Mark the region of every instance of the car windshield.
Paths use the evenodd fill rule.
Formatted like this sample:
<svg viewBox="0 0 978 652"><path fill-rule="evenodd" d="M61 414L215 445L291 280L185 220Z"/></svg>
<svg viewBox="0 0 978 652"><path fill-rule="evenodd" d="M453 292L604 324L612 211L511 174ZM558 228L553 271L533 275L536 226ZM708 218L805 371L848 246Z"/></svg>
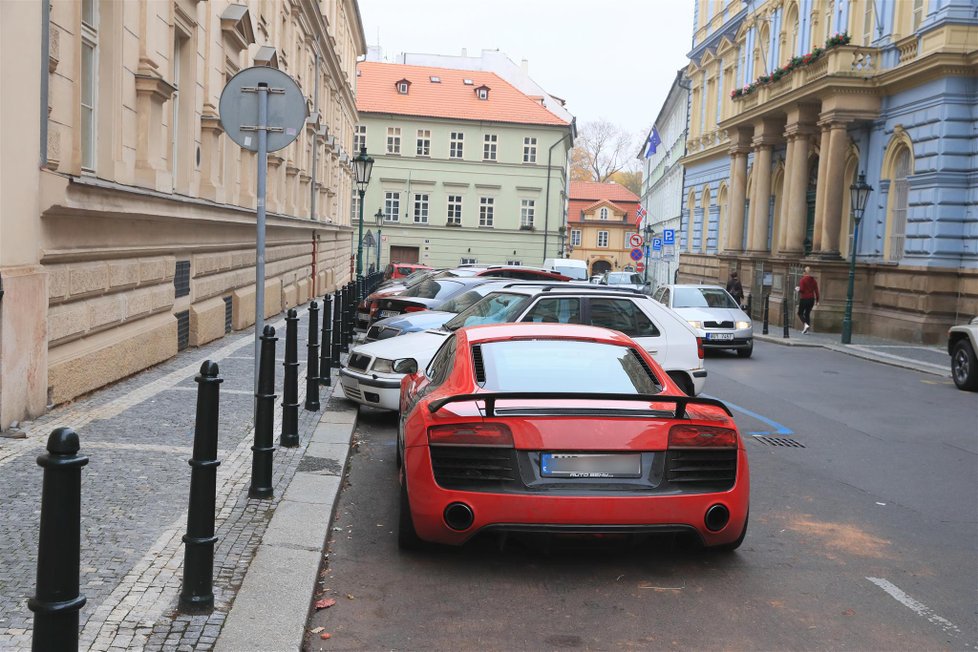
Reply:
<svg viewBox="0 0 978 652"><path fill-rule="evenodd" d="M643 284L642 276L638 274L624 272L608 273L608 284Z"/></svg>
<svg viewBox="0 0 978 652"><path fill-rule="evenodd" d="M427 279L403 292L398 296L431 299L444 299L459 291L462 286L459 283L444 279L439 280Z"/></svg>
<svg viewBox="0 0 978 652"><path fill-rule="evenodd" d="M396 282L404 283L406 287L413 287L427 279L433 275L432 270L420 270L402 279L397 280Z"/></svg>
<svg viewBox="0 0 978 652"><path fill-rule="evenodd" d="M488 295L457 315L443 326L446 330L453 331L465 326L512 322L518 316L530 298L525 295L501 292L497 292Z"/></svg>
<svg viewBox="0 0 978 652"><path fill-rule="evenodd" d="M486 380L484 388L495 391L600 392L633 394L652 394L660 391L656 381L636 352L629 347L605 343L569 340L541 340L537 339L490 342L483 344L481 348Z"/></svg>
<svg viewBox="0 0 978 652"><path fill-rule="evenodd" d="M697 287L675 287L673 293L673 308L718 308L735 309L739 307L726 291L721 288Z"/></svg>
<svg viewBox="0 0 978 652"><path fill-rule="evenodd" d="M484 295L477 290L470 290L445 301L434 308L436 310L447 312L459 313L468 308L478 301L482 299Z"/></svg>
<svg viewBox="0 0 978 652"><path fill-rule="evenodd" d="M580 267L572 267L555 264L553 266L553 270L560 274L567 276L574 280L588 280L587 269Z"/></svg>

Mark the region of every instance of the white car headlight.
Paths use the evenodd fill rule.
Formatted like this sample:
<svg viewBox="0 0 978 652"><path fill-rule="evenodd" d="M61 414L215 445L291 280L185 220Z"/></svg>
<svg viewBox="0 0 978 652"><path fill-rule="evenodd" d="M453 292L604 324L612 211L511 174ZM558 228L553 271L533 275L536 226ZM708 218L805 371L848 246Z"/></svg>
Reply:
<svg viewBox="0 0 978 652"><path fill-rule="evenodd" d="M751 328L751 322L749 321L737 321L735 325L738 330L748 329Z"/></svg>
<svg viewBox="0 0 978 652"><path fill-rule="evenodd" d="M703 321L688 320L688 322L693 328L702 329L703 327Z"/></svg>
<svg viewBox="0 0 978 652"><path fill-rule="evenodd" d="M394 361L389 359L375 358L372 367L372 371L386 373L393 373L393 369L392 366Z"/></svg>

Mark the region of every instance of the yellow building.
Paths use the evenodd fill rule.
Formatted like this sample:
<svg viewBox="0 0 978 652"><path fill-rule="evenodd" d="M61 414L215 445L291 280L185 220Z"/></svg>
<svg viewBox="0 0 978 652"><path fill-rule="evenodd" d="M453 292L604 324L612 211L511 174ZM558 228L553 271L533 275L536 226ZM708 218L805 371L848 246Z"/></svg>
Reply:
<svg viewBox="0 0 978 652"><path fill-rule="evenodd" d="M299 81L311 115L295 143L269 156L266 317L330 289L349 278L351 174L348 163L357 115L355 105L355 60L366 49L356 0L211 2L188 0L125 2L113 0L46 0L42 2L0 2L0 81L6 90L0 98L0 234L0 428L167 359L183 347L202 344L255 323L255 154L243 151L222 133L217 107L224 83L239 70L255 65L277 66Z"/></svg>
<svg viewBox="0 0 978 652"><path fill-rule="evenodd" d="M582 182L571 181L569 194L567 224L569 243L569 258L586 261L590 275L602 274L607 271L635 270L637 263L628 256L633 247L629 243L630 236L638 231L636 211L640 201L637 195L617 183Z"/></svg>

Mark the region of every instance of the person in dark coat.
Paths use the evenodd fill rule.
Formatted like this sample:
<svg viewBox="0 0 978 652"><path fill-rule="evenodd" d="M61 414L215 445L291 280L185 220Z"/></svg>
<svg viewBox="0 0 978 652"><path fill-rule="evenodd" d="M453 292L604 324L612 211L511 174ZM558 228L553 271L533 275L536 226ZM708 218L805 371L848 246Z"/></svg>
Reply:
<svg viewBox="0 0 978 652"><path fill-rule="evenodd" d="M735 299L738 304L742 306L743 304L744 293L742 285L738 277L738 273L735 271L731 271L729 280L726 285L726 291Z"/></svg>

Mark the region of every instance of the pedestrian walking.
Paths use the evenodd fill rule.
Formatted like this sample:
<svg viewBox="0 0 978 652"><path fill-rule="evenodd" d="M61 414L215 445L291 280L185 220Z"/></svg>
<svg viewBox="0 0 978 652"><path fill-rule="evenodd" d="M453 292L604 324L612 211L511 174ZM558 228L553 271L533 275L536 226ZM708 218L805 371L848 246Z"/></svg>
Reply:
<svg viewBox="0 0 978 652"><path fill-rule="evenodd" d="M818 284L815 278L810 275L811 268L807 265L798 285L795 289L799 296L798 315L804 325L802 331L805 335L811 331L811 313L814 307L818 305L820 298Z"/></svg>
<svg viewBox="0 0 978 652"><path fill-rule="evenodd" d="M739 306L743 306L744 293L742 285L738 277L738 273L735 271L730 271L730 277L726 285L726 290L736 301Z"/></svg>

